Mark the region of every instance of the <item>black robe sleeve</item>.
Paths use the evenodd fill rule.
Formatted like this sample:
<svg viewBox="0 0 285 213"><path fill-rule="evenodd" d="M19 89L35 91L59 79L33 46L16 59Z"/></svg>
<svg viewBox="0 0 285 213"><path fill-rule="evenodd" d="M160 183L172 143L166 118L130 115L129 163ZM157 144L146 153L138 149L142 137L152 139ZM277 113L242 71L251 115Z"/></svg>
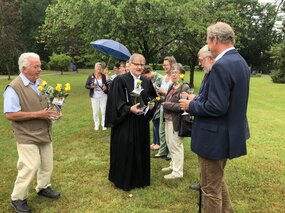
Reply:
<svg viewBox="0 0 285 213"><path fill-rule="evenodd" d="M129 112L130 114L130 107L131 107L129 102L128 91L123 79L118 76L114 80L112 86L109 91L108 96L106 108L105 119L105 126L108 127L113 127L117 125L126 117Z"/></svg>

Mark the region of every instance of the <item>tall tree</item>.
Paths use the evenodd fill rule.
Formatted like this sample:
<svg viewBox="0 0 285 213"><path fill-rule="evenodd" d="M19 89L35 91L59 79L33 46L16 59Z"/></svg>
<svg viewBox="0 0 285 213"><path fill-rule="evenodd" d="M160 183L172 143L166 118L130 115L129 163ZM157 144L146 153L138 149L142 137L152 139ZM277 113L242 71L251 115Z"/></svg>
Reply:
<svg viewBox="0 0 285 213"><path fill-rule="evenodd" d="M10 75L19 71L16 68L15 61L18 55L23 44L18 39L19 32L16 26L21 18L21 16L16 6L16 1L6 0L0 0L0 56L0 74L8 74L8 79L10 79Z"/></svg>
<svg viewBox="0 0 285 213"><path fill-rule="evenodd" d="M18 28L21 32L22 33L18 36L23 42L25 44L24 51L32 51L37 52L42 51L42 46L37 42L37 38L39 35L39 26L43 24L45 17L45 11L48 5L52 3L54 1L52 0L40 0L42 1L34 0L22 0L24 1L19 1L19 10L21 13L22 18L21 22L18 27Z"/></svg>

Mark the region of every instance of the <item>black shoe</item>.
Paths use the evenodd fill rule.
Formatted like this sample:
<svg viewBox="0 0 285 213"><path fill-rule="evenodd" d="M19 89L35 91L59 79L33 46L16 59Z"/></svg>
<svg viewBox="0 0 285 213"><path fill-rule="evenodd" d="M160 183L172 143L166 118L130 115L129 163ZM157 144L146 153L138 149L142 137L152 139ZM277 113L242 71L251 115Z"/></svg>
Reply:
<svg viewBox="0 0 285 213"><path fill-rule="evenodd" d="M193 184L189 185L189 189L195 190L198 191L200 190L200 184L198 183Z"/></svg>
<svg viewBox="0 0 285 213"><path fill-rule="evenodd" d="M169 157L165 157L165 160L170 161L172 159Z"/></svg>
<svg viewBox="0 0 285 213"><path fill-rule="evenodd" d="M166 156L167 155L162 155L156 154L151 157L153 158L165 158Z"/></svg>
<svg viewBox="0 0 285 213"><path fill-rule="evenodd" d="M39 195L49 198L54 199L58 199L60 197L60 193L52 190L50 187L45 188L47 189L43 189L38 192L38 196Z"/></svg>
<svg viewBox="0 0 285 213"><path fill-rule="evenodd" d="M11 201L11 205L15 210L18 213L30 213L31 211L31 210L28 205L27 202L26 198L25 200L19 200Z"/></svg>

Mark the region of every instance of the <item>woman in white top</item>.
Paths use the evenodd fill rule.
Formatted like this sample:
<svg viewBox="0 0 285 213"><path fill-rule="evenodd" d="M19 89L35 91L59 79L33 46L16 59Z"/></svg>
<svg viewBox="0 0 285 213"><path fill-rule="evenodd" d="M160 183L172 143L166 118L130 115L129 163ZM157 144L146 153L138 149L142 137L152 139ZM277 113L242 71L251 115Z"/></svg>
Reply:
<svg viewBox="0 0 285 213"><path fill-rule="evenodd" d="M91 102L93 113L94 126L94 130L99 130L100 122L100 111L102 116L101 123L102 129L105 130L107 129L104 124L105 124L105 114L107 98L108 87L107 84L106 77L102 72L102 64L98 61L95 65L94 73L88 76L85 87L90 90L89 93L90 99L91 97Z"/></svg>

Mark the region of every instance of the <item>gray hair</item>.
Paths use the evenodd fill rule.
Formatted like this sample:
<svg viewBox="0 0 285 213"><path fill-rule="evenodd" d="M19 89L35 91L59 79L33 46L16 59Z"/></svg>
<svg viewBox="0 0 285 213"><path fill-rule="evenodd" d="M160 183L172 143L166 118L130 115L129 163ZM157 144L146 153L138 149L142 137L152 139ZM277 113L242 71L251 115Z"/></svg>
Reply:
<svg viewBox="0 0 285 213"><path fill-rule="evenodd" d="M180 63L173 63L171 66L171 70L176 70L174 69L180 70L178 71L182 74L185 74L185 69L184 69L182 64Z"/></svg>
<svg viewBox="0 0 285 213"><path fill-rule="evenodd" d="M205 56L211 56L212 58L212 52L208 50L208 45L206 45L202 47L199 51L197 55L200 56L198 55L205 54Z"/></svg>
<svg viewBox="0 0 285 213"><path fill-rule="evenodd" d="M174 56L167 56L163 59L169 61L171 67L173 65L171 64L177 63L177 62Z"/></svg>
<svg viewBox="0 0 285 213"><path fill-rule="evenodd" d="M135 53L132 55L131 56L129 59L129 63L132 63L133 62L135 58L139 58L143 59L143 60L145 64L145 57L142 55L138 53Z"/></svg>
<svg viewBox="0 0 285 213"><path fill-rule="evenodd" d="M102 63L101 62L97 62L97 64L96 62L94 68L96 69L97 66L100 65L102 66Z"/></svg>
<svg viewBox="0 0 285 213"><path fill-rule="evenodd" d="M209 38L211 39L215 37L220 41L223 43L230 43L234 44L235 42L235 34L232 28L229 24L222 22L217 22L217 23L212 25L207 28L207 38Z"/></svg>
<svg viewBox="0 0 285 213"><path fill-rule="evenodd" d="M30 66L30 62L29 58L36 58L40 60L40 56L37 54L33 52L28 52L26 53L22 53L19 58L18 63L20 72L21 72L23 71L23 67L28 67Z"/></svg>

